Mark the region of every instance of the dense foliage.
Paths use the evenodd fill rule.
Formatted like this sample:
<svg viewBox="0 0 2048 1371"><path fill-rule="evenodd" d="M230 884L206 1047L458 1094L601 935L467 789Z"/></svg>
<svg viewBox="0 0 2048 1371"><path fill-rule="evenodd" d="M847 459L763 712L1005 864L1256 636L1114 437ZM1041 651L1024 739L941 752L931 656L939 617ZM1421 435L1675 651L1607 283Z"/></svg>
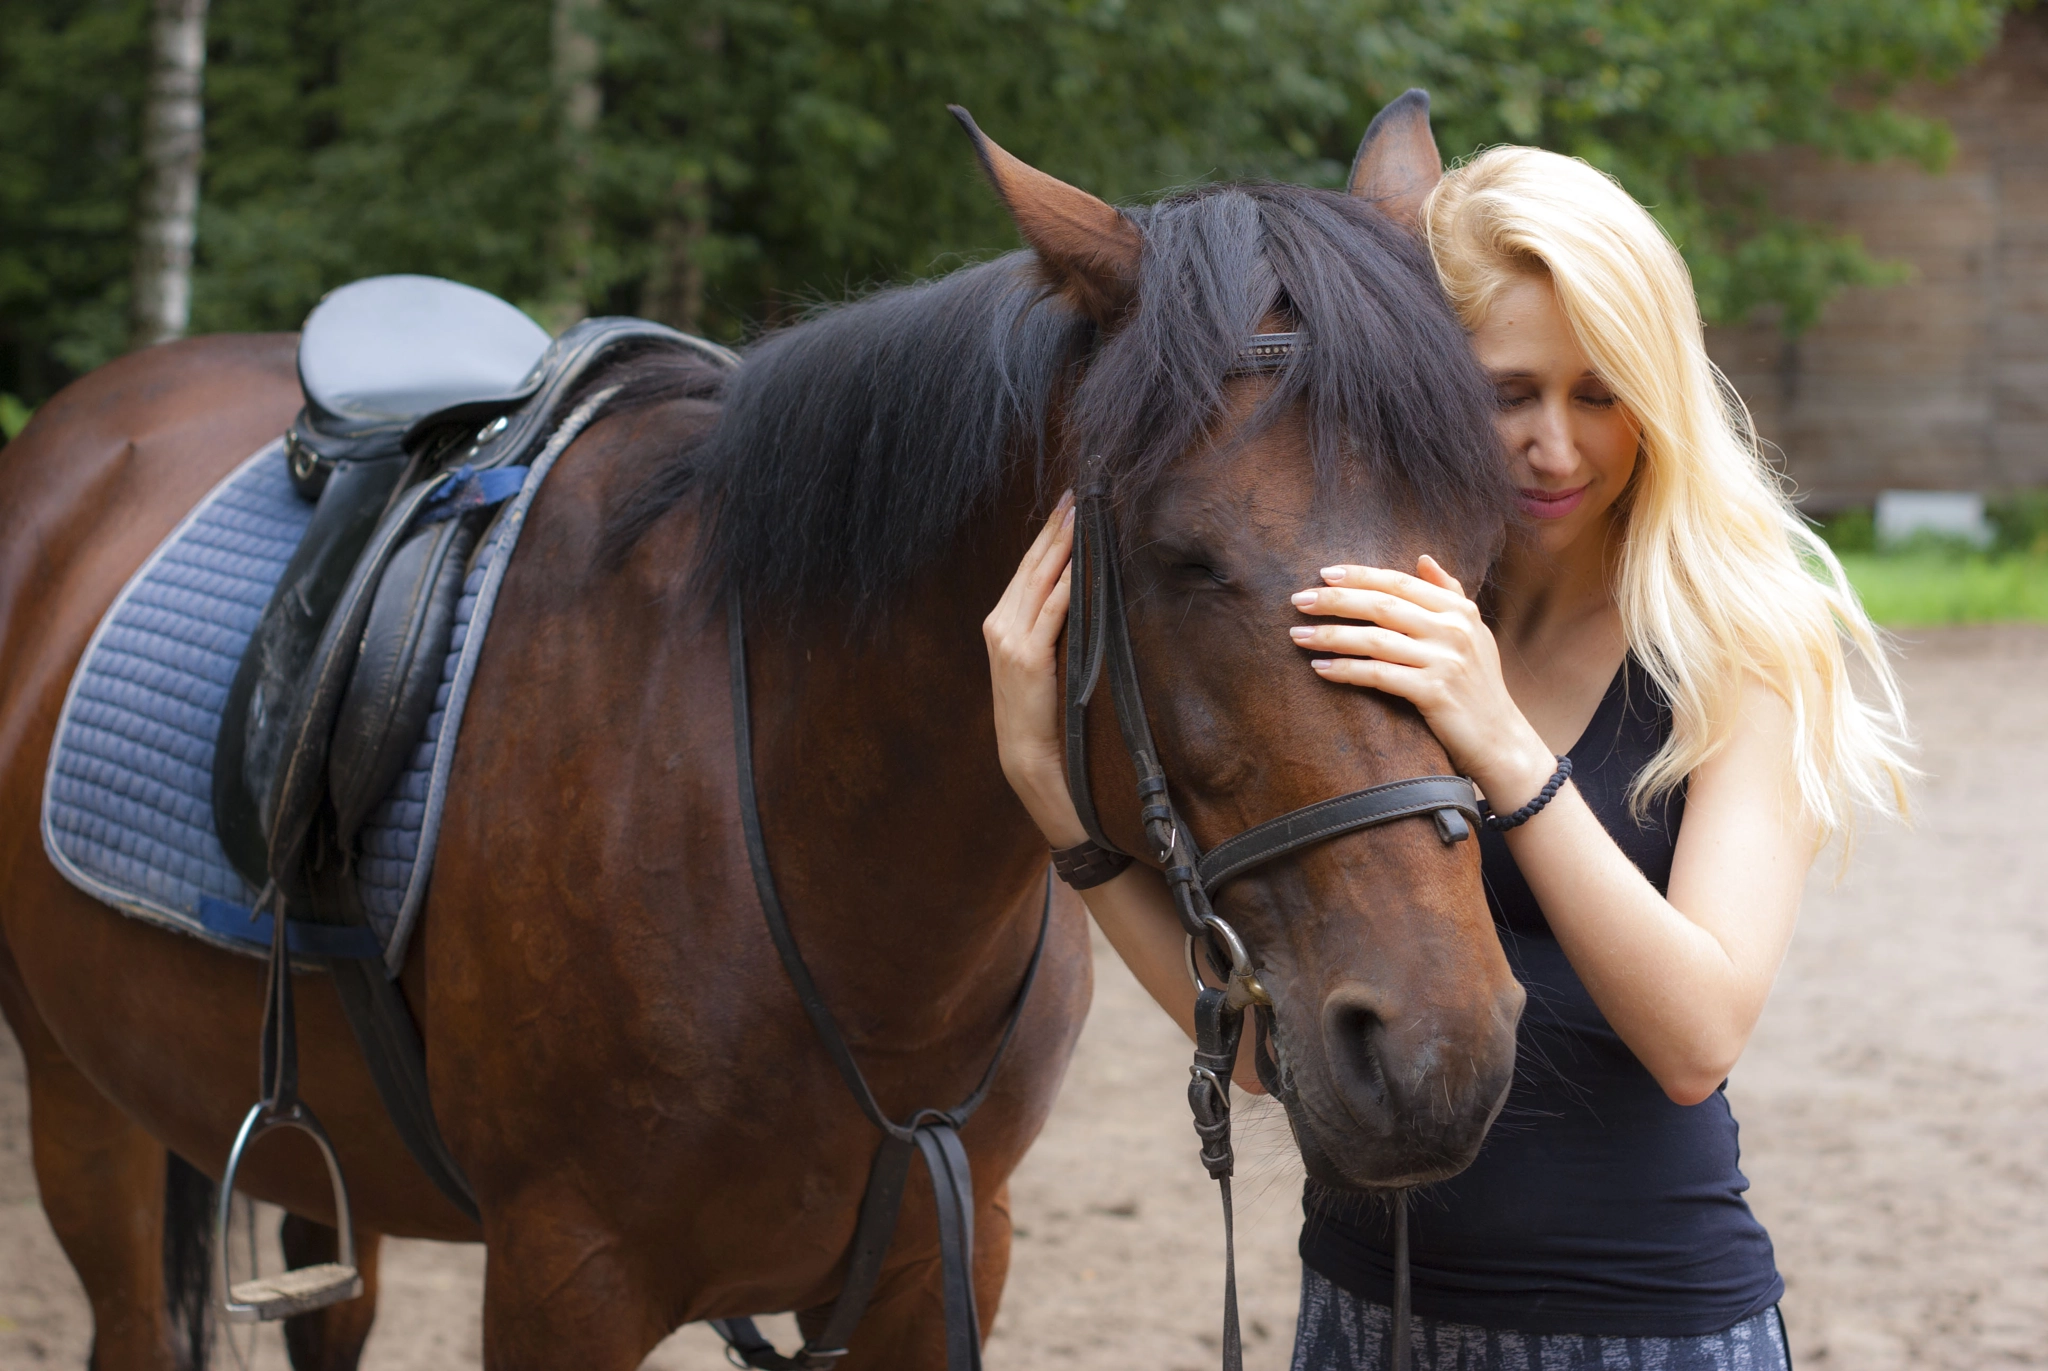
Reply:
<svg viewBox="0 0 2048 1371"><path fill-rule="evenodd" d="M1338 182L1371 111L1411 83L1431 89L1441 143L1452 156L1495 141L1539 142L1613 170L1664 219L1691 258L1710 317L1727 319L1771 305L1796 329L1840 286L1884 275L1853 241L1775 217L1742 188L1740 156L1793 142L1845 157L1910 156L1936 166L1949 150L1947 131L1888 102L1904 82L1959 72L1995 41L2004 4L1979 0L1099 0L213 0L206 81L207 142L193 329L290 329L325 288L375 271L420 270L478 283L554 319L580 310L644 313L731 338L803 301L1015 243L943 105L958 100L1010 149L1113 199L1221 175ZM34 400L122 348L148 8L144 0L0 0L0 365L0 389ZM602 116L590 131L566 127L553 62L562 12L598 39Z"/></svg>

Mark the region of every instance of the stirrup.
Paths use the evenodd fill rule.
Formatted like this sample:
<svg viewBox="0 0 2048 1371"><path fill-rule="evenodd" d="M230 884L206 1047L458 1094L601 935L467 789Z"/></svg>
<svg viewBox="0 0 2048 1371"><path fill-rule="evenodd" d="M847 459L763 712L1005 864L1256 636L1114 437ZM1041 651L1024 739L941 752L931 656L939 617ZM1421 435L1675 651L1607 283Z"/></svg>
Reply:
<svg viewBox="0 0 2048 1371"><path fill-rule="evenodd" d="M273 880L256 899L257 910L274 903L270 933L270 984L263 994L263 1096L243 1118L220 1179L220 1203L213 1216L213 1246L220 1275L221 1312L230 1323L268 1323L350 1300L363 1293L363 1275L356 1268L356 1229L348 1208L348 1185L341 1177L341 1162L319 1121L299 1096L299 1045L297 1013L292 1004L292 962L286 946L287 911ZM322 1262L269 1276L252 1276L237 1286L228 1282L228 1210L235 1200L235 1177L252 1142L278 1128L294 1128L312 1139L327 1167L327 1180L334 1190L334 1228L341 1236L340 1261Z"/></svg>
<svg viewBox="0 0 2048 1371"><path fill-rule="evenodd" d="M360 1296L364 1287L355 1259L352 1218L345 1184L332 1144L313 1114L302 1102L294 1101L282 1111L265 1102L253 1106L241 1125L220 1184L214 1232L224 1317L233 1323L266 1322L290 1318ZM333 1191L339 1238L338 1260L289 1270L230 1284L228 1275L229 1221L235 1178L248 1146L264 1134L279 1129L292 1129L310 1136L323 1156Z"/></svg>

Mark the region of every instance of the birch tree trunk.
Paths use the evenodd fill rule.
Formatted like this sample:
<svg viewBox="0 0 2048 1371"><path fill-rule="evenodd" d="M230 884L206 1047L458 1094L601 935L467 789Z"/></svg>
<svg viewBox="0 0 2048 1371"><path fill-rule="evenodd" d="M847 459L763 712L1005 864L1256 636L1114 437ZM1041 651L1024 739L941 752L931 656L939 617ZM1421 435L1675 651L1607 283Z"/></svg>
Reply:
<svg viewBox="0 0 2048 1371"><path fill-rule="evenodd" d="M543 323L557 333L587 316L593 226L588 187L592 166L592 142L603 107L600 83L601 53L593 28L602 0L552 0L552 81L558 106L562 192L555 251L556 277Z"/></svg>
<svg viewBox="0 0 2048 1371"><path fill-rule="evenodd" d="M203 139L202 87L205 56L205 24L208 0L154 0L152 73L144 116L144 182L134 250L131 302L131 346L140 347L181 337L189 323L192 263Z"/></svg>

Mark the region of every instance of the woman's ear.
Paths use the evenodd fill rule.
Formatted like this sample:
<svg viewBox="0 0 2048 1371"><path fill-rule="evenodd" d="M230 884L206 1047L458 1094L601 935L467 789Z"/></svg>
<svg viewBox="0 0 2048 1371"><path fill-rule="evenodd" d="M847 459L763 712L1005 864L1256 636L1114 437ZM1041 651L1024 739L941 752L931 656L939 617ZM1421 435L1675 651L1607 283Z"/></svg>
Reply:
<svg viewBox="0 0 2048 1371"><path fill-rule="evenodd" d="M1429 122L1429 96L1422 89L1410 89L1383 108L1370 123L1355 158L1348 185L1351 194L1371 201L1390 218L1412 230L1420 231L1422 206L1442 177L1442 163Z"/></svg>
<svg viewBox="0 0 2048 1371"><path fill-rule="evenodd" d="M1143 239L1135 225L1112 206L1021 161L985 136L963 107L948 106L974 143L983 168L1029 246L1037 253L1051 284L1105 330L1117 324L1135 301Z"/></svg>

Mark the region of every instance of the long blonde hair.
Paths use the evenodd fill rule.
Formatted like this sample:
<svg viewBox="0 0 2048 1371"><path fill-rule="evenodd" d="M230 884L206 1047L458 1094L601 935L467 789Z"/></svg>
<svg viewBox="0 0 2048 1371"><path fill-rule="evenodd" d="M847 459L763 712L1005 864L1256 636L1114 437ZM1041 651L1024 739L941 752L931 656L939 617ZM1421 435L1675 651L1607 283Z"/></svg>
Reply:
<svg viewBox="0 0 2048 1371"><path fill-rule="evenodd" d="M1903 702L1884 647L1832 551L1790 504L1781 479L1758 448L1746 408L1707 355L1698 307L1684 261L1652 217L1618 183L1580 160L1534 148L1497 147L1445 175L1423 211L1428 241L1445 290L1469 330L1480 326L1503 287L1534 275L1546 278L1595 371L1642 426L1641 454L1622 504L1620 553L1613 591L1630 648L1671 704L1672 736L1637 779L1631 797L1635 806L1672 789L1724 744L1735 725L1745 676L1753 674L1784 699L1794 715L1794 766L1800 798L1825 835L1850 830L1859 804L1905 812L1908 741ZM1867 698L1859 697L1850 658L1860 657Z"/></svg>

